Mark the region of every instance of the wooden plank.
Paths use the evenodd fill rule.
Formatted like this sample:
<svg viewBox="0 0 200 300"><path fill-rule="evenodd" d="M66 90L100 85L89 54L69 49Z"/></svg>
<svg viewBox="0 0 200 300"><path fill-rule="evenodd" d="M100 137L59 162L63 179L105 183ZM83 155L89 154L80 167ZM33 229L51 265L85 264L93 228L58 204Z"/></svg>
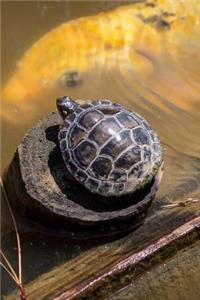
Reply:
<svg viewBox="0 0 200 300"><path fill-rule="evenodd" d="M122 239L103 245L96 247L85 252L73 259L57 267L28 284L26 288L28 299L56 299L73 299L80 298L87 294L89 298L93 297L97 299L103 299L115 290L124 284L129 282L133 277L154 264L159 262L164 258L177 251L178 248L188 243L190 243L199 236L200 222L200 217L191 220L177 228L177 223L182 223L184 219L190 219L192 215L188 213L180 214L180 209L176 209L174 213L170 213L163 217L161 222L157 219L149 218L143 226L139 228L133 233ZM158 240L157 239L161 223L166 235ZM16 297L12 295L7 297L7 299L13 299ZM168 234L169 228L175 230ZM151 222L151 231L149 228ZM151 245L148 244L151 240Z"/></svg>
<svg viewBox="0 0 200 300"><path fill-rule="evenodd" d="M171 299L191 299L196 300L200 299L200 240L194 243L190 246L179 251L172 257L166 260L158 266L153 268L149 271L146 272L131 282L131 284L116 292L108 300L130 300L134 299L141 300L146 299L150 300Z"/></svg>
<svg viewBox="0 0 200 300"><path fill-rule="evenodd" d="M169 234L161 238L156 242L150 245L144 249L130 256L118 263L114 266L96 278L92 278L81 283L75 287L70 289L57 298L55 298L56 300L73 299L86 293L89 300L94 294L97 298L102 299L105 295L110 293L120 286L121 281L124 283L140 273L141 271L141 264L148 260L148 269L152 265L164 258L173 253L172 247L176 244L175 248L177 249L184 244L189 240L183 241L183 238L195 231L197 231L197 235L200 236L200 217L197 217L176 229ZM163 251L166 247L170 248L168 253L163 253ZM195 234L193 238L196 238L196 234Z"/></svg>

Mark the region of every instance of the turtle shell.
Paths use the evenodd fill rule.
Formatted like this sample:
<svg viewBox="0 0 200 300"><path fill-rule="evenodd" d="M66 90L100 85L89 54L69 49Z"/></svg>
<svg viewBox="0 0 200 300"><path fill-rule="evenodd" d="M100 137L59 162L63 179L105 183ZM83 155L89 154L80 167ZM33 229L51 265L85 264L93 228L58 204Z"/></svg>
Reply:
<svg viewBox="0 0 200 300"><path fill-rule="evenodd" d="M143 118L137 114L126 109L120 105L107 100L100 100L91 102L77 107L75 111L67 116L60 128L59 135L60 147L66 167L75 178L88 189L92 192L105 196L118 196L131 193L145 184L150 181L157 172L162 161L162 149L157 135Z"/></svg>

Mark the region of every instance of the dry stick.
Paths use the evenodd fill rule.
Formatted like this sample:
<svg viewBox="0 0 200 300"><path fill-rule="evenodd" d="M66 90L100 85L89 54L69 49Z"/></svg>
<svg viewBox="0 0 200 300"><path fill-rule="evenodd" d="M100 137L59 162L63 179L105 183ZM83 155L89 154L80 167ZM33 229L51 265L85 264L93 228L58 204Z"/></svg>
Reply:
<svg viewBox="0 0 200 300"><path fill-rule="evenodd" d="M2 179L0 176L0 183L2 187L2 190L4 194L9 210L14 226L17 240L18 256L18 260L19 276L19 280L21 284L22 282L22 269L21 252L21 246L18 230L16 222L10 205L6 192L3 185Z"/></svg>
<svg viewBox="0 0 200 300"><path fill-rule="evenodd" d="M9 210L14 226L17 240L18 258L18 262L19 276L15 281L17 284L20 290L21 294L20 293L21 299L25 300L27 299L25 293L23 286L22 279L22 268L21 251L21 246L19 234L16 222L13 214L12 209L5 190L3 184L1 176L0 177L0 182L4 196L6 200ZM5 265L1 263L1 265L7 270L10 275L12 275L10 271L6 268L5 267ZM14 276L10 276L14 279ZM15 275L17 274L14 271ZM9 264L8 264L8 265L12 266ZM5 255L4 256L5 258Z"/></svg>
<svg viewBox="0 0 200 300"><path fill-rule="evenodd" d="M15 271L12 267L5 255L1 249L0 252L0 253L7 264L7 265L10 270L10 271L12 274L16 279L17 280L19 280ZM0 264L5 265L3 263Z"/></svg>
<svg viewBox="0 0 200 300"><path fill-rule="evenodd" d="M180 201L175 203L170 203L163 205L162 204L162 208L174 208L182 206L185 206L191 204L200 202L200 199L199 198L195 199L191 198L188 198L188 199L184 201Z"/></svg>
<svg viewBox="0 0 200 300"><path fill-rule="evenodd" d="M0 263L0 264L6 271L11 277L15 282L18 286L19 285L18 278L15 278L15 277L5 265L1 262Z"/></svg>

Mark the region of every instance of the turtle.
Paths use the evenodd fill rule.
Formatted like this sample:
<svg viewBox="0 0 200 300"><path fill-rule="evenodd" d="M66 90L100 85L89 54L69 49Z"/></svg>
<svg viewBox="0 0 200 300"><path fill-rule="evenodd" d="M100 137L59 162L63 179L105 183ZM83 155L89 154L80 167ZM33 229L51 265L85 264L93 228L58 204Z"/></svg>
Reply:
<svg viewBox="0 0 200 300"><path fill-rule="evenodd" d="M143 187L152 180L157 173L163 161L163 150L158 136L147 121L137 113L131 111L119 104L107 99L88 101L84 104L80 105L69 97L65 96L57 99L57 109L61 116L63 121L59 129L58 138L61 152L66 167L73 177L81 184L92 193L98 194L105 197L116 196L118 197L126 194L130 194Z"/></svg>

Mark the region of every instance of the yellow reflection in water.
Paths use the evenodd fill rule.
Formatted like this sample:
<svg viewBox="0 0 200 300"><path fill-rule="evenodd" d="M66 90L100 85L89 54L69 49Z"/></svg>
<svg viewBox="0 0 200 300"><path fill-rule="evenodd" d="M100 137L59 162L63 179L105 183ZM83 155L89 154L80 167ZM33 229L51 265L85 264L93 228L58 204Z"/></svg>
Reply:
<svg viewBox="0 0 200 300"><path fill-rule="evenodd" d="M6 138L3 147L3 161L7 162L25 132L29 128L42 116L55 109L55 98L66 94L76 99L84 99L109 98L121 103L143 115L150 122L161 137L162 141L180 152L190 156L199 157L200 147L198 138L200 123L200 102L199 98L200 80L200 0L192 0L174 1L170 0L153 0L119 7L112 11L91 16L77 19L64 23L47 33L30 47L18 63L18 67L3 89L3 134ZM12 125L17 123L17 127Z"/></svg>
<svg viewBox="0 0 200 300"><path fill-rule="evenodd" d="M25 112L30 110L28 102L36 101L38 94L44 93L44 101L48 101L45 96L46 92L60 85L65 72L84 72L96 69L110 70L116 68L131 71L141 80L148 84L154 92L162 95L169 101L186 110L191 110L198 101L198 95L200 88L200 73L197 66L200 65L200 24L199 20L200 10L200 1L194 0L175 1L167 0L152 1L129 5L116 9L110 12L83 18L62 24L39 39L25 54L19 63L16 71L6 85L3 91L4 109L4 116L13 122L18 121L18 117L13 118L12 111L17 110ZM168 109L158 98L148 94L148 99L163 109ZM121 95L123 99L123 90Z"/></svg>

